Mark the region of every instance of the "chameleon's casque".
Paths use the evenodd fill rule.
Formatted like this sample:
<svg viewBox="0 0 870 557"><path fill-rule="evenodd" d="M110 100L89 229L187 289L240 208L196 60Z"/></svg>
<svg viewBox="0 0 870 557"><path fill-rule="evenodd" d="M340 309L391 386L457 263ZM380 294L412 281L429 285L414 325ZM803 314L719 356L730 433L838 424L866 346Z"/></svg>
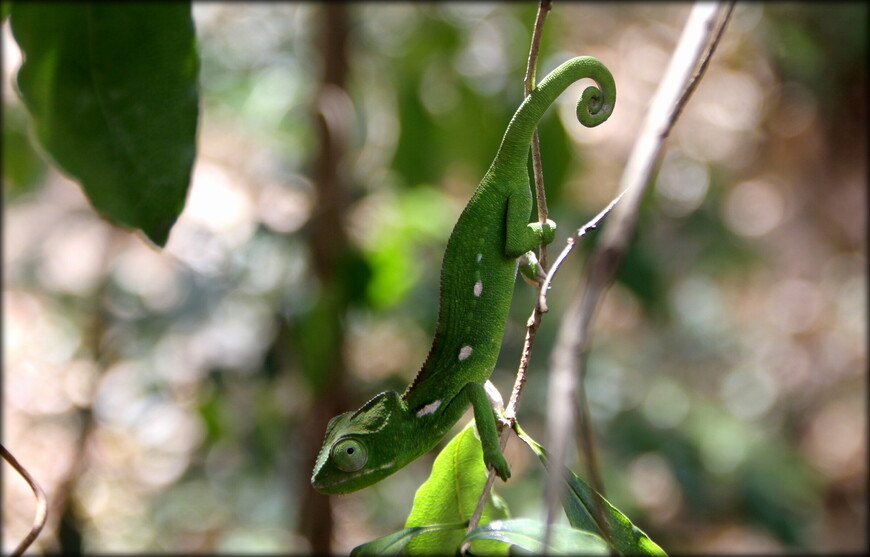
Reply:
<svg viewBox="0 0 870 557"><path fill-rule="evenodd" d="M528 155L532 134L543 113L568 86L581 78L592 78L599 86L586 88L577 103L577 119L589 128L606 121L615 106L615 83L607 67L592 57L579 57L567 61L550 73L525 99L511 119L495 159L460 216L447 243L441 270L440 310L434 338L428 357L417 375L402 395L392 391L377 395L356 412L342 414L330 422L310 481L317 490L331 494L347 493L372 485L432 449L472 403L486 463L505 481L511 472L499 448L495 417L483 387L490 376L499 353L513 293L518 257L554 239L555 223L528 223L533 205L527 170Z"/></svg>

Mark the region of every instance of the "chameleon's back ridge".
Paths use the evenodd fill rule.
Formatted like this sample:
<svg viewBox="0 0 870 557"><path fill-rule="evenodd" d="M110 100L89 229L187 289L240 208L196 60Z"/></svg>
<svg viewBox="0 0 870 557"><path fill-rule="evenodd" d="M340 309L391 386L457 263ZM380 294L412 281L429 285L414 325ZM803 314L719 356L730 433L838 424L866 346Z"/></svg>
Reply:
<svg viewBox="0 0 870 557"><path fill-rule="evenodd" d="M428 381L441 382L440 376L455 373L455 367L467 367L472 380L486 381L490 374L498 356L509 311L516 271L515 259L505 250L507 200L524 205L523 228L527 224L532 208L531 190L527 172L527 162L532 135L545 111L568 86L582 78L594 78L600 86L586 88L578 100L576 112L579 121L588 127L597 126L609 117L615 105L615 83L610 73L602 63L592 57L578 57L564 63L546 77L524 100L511 120L492 164L453 229L442 263L439 314L433 342L426 360L402 397L414 408L416 400L415 391ZM520 252L538 247L539 241ZM490 189L499 195L488 195Z"/></svg>
<svg viewBox="0 0 870 557"><path fill-rule="evenodd" d="M483 387L492 372L500 350L512 298L519 256L553 241L556 223L528 223L533 206L527 167L532 134L544 112L569 85L583 78L592 78L598 87L586 87L577 103L577 119L588 128L607 120L615 105L616 91L613 77L603 64L592 57L577 57L558 66L525 98L512 118L493 161L458 220L448 240L441 269L439 312L433 342L425 362L402 396L392 390L377 395L357 411L343 414L331 420L311 478L315 488L324 493L348 493L374 484L433 448L472 404L485 462L505 481L511 472L499 448L495 417Z"/></svg>

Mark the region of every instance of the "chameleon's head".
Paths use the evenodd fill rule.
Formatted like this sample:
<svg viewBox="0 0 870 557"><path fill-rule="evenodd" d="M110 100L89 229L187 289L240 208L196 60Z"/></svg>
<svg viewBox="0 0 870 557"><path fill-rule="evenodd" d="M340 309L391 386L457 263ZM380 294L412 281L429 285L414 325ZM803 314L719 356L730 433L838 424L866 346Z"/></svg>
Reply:
<svg viewBox="0 0 870 557"><path fill-rule="evenodd" d="M327 426L324 442L317 459L311 480L313 487L320 492L328 494L340 494L352 492L373 484L401 468L412 459L405 446L408 440L399 418L402 404L398 394L392 390L376 396L355 412L347 412L332 419Z"/></svg>

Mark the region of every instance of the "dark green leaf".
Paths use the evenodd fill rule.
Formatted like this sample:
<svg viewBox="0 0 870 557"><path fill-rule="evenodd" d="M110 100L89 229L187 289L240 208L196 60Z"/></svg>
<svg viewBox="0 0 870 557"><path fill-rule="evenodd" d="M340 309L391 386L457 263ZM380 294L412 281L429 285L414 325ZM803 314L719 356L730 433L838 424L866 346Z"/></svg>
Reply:
<svg viewBox="0 0 870 557"><path fill-rule="evenodd" d="M567 487L562 496L562 503L571 525L600 534L605 539L609 539L614 549L622 554L637 555L655 555L662 556L667 554L643 532L632 523L624 514L614 507L608 501L572 472L565 467L563 474ZM545 449L524 432L517 423L516 428L519 436L538 456L547 468L551 465ZM600 514L607 532L603 532L596 518Z"/></svg>
<svg viewBox="0 0 870 557"><path fill-rule="evenodd" d="M37 140L60 168L80 182L93 206L113 223L142 231L158 245L165 245L171 228L183 208L196 151L199 61L190 3L24 3L13 4L10 17L11 28L25 58L17 78L18 89L32 117Z"/></svg>
<svg viewBox="0 0 870 557"><path fill-rule="evenodd" d="M458 522L460 523L437 524L408 528L371 541L356 547L351 552L351 556L355 556L362 557L372 555L387 555L399 553L406 545L411 540L417 536L430 532L449 530L462 530L467 526L467 522Z"/></svg>
<svg viewBox="0 0 870 557"><path fill-rule="evenodd" d="M497 520L474 530L467 535L462 542L468 542L478 540L496 540L538 554L544 553L549 554L609 554L608 544L598 536L591 533L559 524L551 524L550 537L546 546L543 541L546 525L539 521L528 519L512 519L510 520Z"/></svg>

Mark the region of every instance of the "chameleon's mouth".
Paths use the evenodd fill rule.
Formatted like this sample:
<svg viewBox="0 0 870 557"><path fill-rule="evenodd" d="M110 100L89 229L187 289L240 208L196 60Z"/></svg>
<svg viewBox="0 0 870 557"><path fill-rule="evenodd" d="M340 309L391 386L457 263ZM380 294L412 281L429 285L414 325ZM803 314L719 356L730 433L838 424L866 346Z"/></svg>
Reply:
<svg viewBox="0 0 870 557"><path fill-rule="evenodd" d="M327 494L332 494L337 493L335 490L355 477L344 474L337 476L330 477L326 474L321 474L321 468L319 465L311 479L311 485L318 491Z"/></svg>
<svg viewBox="0 0 870 557"><path fill-rule="evenodd" d="M312 481L312 485L314 489L322 493L327 494L334 494L337 493L333 491L334 488L341 485L345 480L341 480L333 482L325 482L314 479Z"/></svg>
<svg viewBox="0 0 870 557"><path fill-rule="evenodd" d="M366 487L391 474L398 469L394 460L377 468L364 469L354 473L343 473L343 475L326 480L322 478L312 477L312 486L318 491L325 494L341 494L350 493ZM370 474L375 474L375 478L367 478Z"/></svg>
<svg viewBox="0 0 870 557"><path fill-rule="evenodd" d="M343 486L366 474L364 472L345 476L328 480L313 478L311 483L315 490L328 495L343 494L358 490L364 486L348 489L342 489Z"/></svg>

